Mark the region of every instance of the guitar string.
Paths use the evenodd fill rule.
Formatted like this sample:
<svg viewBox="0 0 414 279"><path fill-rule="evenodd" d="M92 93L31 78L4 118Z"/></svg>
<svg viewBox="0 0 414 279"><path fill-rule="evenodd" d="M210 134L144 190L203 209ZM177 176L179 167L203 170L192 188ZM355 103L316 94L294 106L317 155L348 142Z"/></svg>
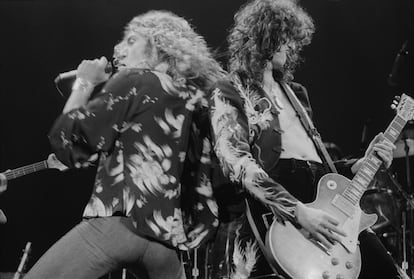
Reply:
<svg viewBox="0 0 414 279"><path fill-rule="evenodd" d="M45 160L40 162L39 162L25 166L11 170L4 172L4 176L5 175L7 179L16 178L26 174L32 173L34 172L48 168L47 161Z"/></svg>

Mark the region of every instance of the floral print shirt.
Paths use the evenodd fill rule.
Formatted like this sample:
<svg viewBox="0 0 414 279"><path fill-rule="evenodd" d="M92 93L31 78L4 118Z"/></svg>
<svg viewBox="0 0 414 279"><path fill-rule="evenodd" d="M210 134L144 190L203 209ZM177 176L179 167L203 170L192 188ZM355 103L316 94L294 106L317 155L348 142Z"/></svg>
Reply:
<svg viewBox="0 0 414 279"><path fill-rule="evenodd" d="M213 196L210 178L210 142L208 137L201 137L200 126L193 124L199 112L207 103L203 92L185 84L175 84L167 74L138 69L128 69L116 73L106 84L99 94L84 106L61 115L56 121L49 135L51 144L60 160L69 167L78 167L87 165L96 154L100 155L93 193L84 211L84 217L103 217L116 215L131 216L136 233L177 248L184 250L198 246L204 238L212 233L217 225L217 207ZM187 213L183 209L182 199L182 195L191 196L192 205L186 205ZM192 169L191 174L186 173L184 165L191 165Z"/></svg>

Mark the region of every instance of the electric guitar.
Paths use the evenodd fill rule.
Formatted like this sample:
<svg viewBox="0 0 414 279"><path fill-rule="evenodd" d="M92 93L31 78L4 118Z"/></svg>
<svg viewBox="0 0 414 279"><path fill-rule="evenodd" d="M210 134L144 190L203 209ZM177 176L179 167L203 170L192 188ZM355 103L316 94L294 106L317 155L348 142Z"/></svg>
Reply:
<svg viewBox="0 0 414 279"><path fill-rule="evenodd" d="M6 171L0 174L0 193L7 189L7 181L29 174L42 170L47 169L57 169L61 171L68 169L68 167L61 163L57 158L55 154L51 153L46 160L31 164L18 168ZM2 210L0 208L0 224L6 223L7 219Z"/></svg>
<svg viewBox="0 0 414 279"><path fill-rule="evenodd" d="M296 279L326 279L330 278L347 279L354 279L358 277L361 267L361 257L358 245L358 234L376 223L377 218L376 214L367 214L362 211L359 205L360 199L383 162L371 151L352 180L335 173L326 174L318 181L317 195L315 201L307 205L313 208L321 209L330 214L340 222L339 227L346 232L347 236L342 238L341 242L334 245L331 250L326 249L321 243L310 237L306 231L298 228L288 221L283 224L277 220L272 220L266 236L266 248L271 256L271 265L286 276ZM414 99L403 94L396 110L397 114L384 133L384 138L393 143L395 142L407 122L414 118Z"/></svg>
<svg viewBox="0 0 414 279"><path fill-rule="evenodd" d="M14 169L5 171L6 172L0 173L0 174L5 177L2 179L10 180L26 175L39 171L46 169L57 169L61 171L68 169L68 167L63 164L57 159L56 155L52 153L53 154L49 154L48 158L45 160Z"/></svg>

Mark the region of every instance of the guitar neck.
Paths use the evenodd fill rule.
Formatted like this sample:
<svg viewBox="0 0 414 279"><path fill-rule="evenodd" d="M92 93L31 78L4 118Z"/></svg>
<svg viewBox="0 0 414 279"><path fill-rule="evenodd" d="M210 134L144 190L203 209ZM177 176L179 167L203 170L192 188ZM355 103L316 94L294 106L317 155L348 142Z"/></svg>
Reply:
<svg viewBox="0 0 414 279"><path fill-rule="evenodd" d="M353 179L350 187L348 187L344 193L344 196L355 205L359 203L359 201L369 185L373 179L376 173L379 169L382 163L382 161L374 152L370 152ZM384 138L390 142L394 143L397 139L405 125L408 122L397 114L384 133Z"/></svg>
<svg viewBox="0 0 414 279"><path fill-rule="evenodd" d="M31 246L31 242L27 242L26 246L25 247L23 255L20 262L17 270L15 274L14 275L13 279L20 279L23 272L25 268L25 266L28 260L28 256L30 252Z"/></svg>
<svg viewBox="0 0 414 279"><path fill-rule="evenodd" d="M7 180L15 179L16 178L29 174L45 169L49 167L47 162L48 161L44 160L39 162L28 165L18 168L11 170L9 170L3 173L5 176Z"/></svg>

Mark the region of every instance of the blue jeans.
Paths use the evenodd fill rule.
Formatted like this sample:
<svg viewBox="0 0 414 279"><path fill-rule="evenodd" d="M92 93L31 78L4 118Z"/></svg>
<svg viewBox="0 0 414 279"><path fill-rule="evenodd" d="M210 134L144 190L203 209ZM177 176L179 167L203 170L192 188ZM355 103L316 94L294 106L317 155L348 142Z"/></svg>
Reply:
<svg viewBox="0 0 414 279"><path fill-rule="evenodd" d="M96 218L84 220L70 231L52 246L39 260L26 275L24 279L70 279L97 278L115 269L122 267L126 268L139 279L149 278L154 279L185 279L185 273L176 251L157 242L146 239L132 232L132 225L128 217L114 217Z"/></svg>

